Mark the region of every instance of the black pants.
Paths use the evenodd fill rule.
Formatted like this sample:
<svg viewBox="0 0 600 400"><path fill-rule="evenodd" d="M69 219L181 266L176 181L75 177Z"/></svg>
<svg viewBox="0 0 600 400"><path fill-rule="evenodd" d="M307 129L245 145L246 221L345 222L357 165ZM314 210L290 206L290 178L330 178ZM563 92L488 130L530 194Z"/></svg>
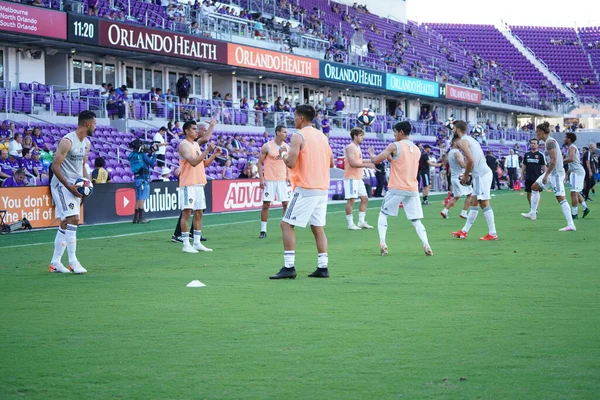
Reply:
<svg viewBox="0 0 600 400"><path fill-rule="evenodd" d="M491 185L491 189L495 189L494 188L500 189L500 184L499 177L497 171L493 170L492 170L493 176L492 184Z"/></svg>
<svg viewBox="0 0 600 400"><path fill-rule="evenodd" d="M382 197L382 193L385 185L385 173L381 173L377 172L375 175L377 180L377 184L376 189L374 195L374 197Z"/></svg>
<svg viewBox="0 0 600 400"><path fill-rule="evenodd" d="M582 195L585 200L589 199L589 195L590 191L595 185L595 180L593 176L590 178L586 170L586 177L584 183L584 188L582 192Z"/></svg>
<svg viewBox="0 0 600 400"><path fill-rule="evenodd" d="M510 189L512 189L514 185L514 183L517 179L517 169L515 168L508 168L509 188Z"/></svg>
<svg viewBox="0 0 600 400"><path fill-rule="evenodd" d="M165 165L165 155L163 154L158 154L157 157L157 166L160 167L164 167Z"/></svg>
<svg viewBox="0 0 600 400"><path fill-rule="evenodd" d="M178 219L176 227L174 232L174 236L178 237L181 236L181 220L183 211L182 211ZM190 237L193 237L193 223L190 227Z"/></svg>

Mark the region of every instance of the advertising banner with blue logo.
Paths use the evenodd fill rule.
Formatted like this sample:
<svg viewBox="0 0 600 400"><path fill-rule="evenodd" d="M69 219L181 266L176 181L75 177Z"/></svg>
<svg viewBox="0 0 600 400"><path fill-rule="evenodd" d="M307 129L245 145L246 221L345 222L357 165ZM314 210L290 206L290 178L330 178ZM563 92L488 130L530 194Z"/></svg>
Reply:
<svg viewBox="0 0 600 400"><path fill-rule="evenodd" d="M387 73L386 82L386 89L392 91L430 97L439 97L439 86L438 82L423 80L407 76L403 76L395 74Z"/></svg>
<svg viewBox="0 0 600 400"><path fill-rule="evenodd" d="M321 61L320 64L320 72L319 76L321 80L325 80L345 83L371 87L376 88L385 88L386 84L385 83L386 77L385 73L372 70L364 69L333 62Z"/></svg>

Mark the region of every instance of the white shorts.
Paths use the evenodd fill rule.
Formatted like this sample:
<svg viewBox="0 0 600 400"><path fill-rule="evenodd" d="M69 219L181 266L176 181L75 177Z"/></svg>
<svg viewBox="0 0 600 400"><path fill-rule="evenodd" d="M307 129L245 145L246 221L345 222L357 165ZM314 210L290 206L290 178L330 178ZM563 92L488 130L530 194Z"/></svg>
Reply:
<svg viewBox="0 0 600 400"><path fill-rule="evenodd" d="M364 182L363 180L353 179L348 179L344 178L344 189L345 199L355 199L359 197L364 197L368 196L367 193Z"/></svg>
<svg viewBox="0 0 600 400"><path fill-rule="evenodd" d="M473 176L472 181L472 185L473 189L472 194L476 196L477 200L491 200L491 186L493 179L493 174L494 172L490 171L490 172L482 176L477 177Z"/></svg>
<svg viewBox="0 0 600 400"><path fill-rule="evenodd" d="M536 181L541 188L546 189L552 189L555 197L561 196L565 196L565 188L564 184L565 174L561 174L553 175L548 176L547 184L543 184L543 180L544 174L541 175Z"/></svg>
<svg viewBox="0 0 600 400"><path fill-rule="evenodd" d="M262 201L265 202L274 202L276 197L278 201L283 202L289 202L291 195L291 187L289 187L286 181L265 181L265 188L264 186Z"/></svg>
<svg viewBox="0 0 600 400"><path fill-rule="evenodd" d="M457 178L453 178L451 179L452 189L452 193L453 197L458 197L469 196L473 193L473 189L472 186L468 186L464 185L461 184L460 181L457 176Z"/></svg>
<svg viewBox="0 0 600 400"><path fill-rule="evenodd" d="M570 191L573 192L577 192L579 193L583 190L585 178L585 172L581 174L578 174L571 172L570 177Z"/></svg>
<svg viewBox="0 0 600 400"><path fill-rule="evenodd" d="M179 187L180 207L183 210L190 209L194 211L198 210L202 210L206 209L206 202L204 190L204 185L195 185L191 186Z"/></svg>
<svg viewBox="0 0 600 400"><path fill-rule="evenodd" d="M381 212L386 215L391 216L396 216L398 215L400 203L402 203L407 219L412 220L423 219L423 212L420 197L418 196L405 196L394 194L392 190L387 191L381 206Z"/></svg>
<svg viewBox="0 0 600 400"><path fill-rule="evenodd" d="M328 198L327 191L313 190L309 190L297 187L294 191L286 212L282 220L287 223L294 226L305 227L310 223L311 226L326 226L326 217Z"/></svg>
<svg viewBox="0 0 600 400"><path fill-rule="evenodd" d="M60 182L56 182L51 185L51 193L53 201L55 205L55 218L59 218L62 222L68 217L75 216L79 216L80 210L81 199L75 196Z"/></svg>

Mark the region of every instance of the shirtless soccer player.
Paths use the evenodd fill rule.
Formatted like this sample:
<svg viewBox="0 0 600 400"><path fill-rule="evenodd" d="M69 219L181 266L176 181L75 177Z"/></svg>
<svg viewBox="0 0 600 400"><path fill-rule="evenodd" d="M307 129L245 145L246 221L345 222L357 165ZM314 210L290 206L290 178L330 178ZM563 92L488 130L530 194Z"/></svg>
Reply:
<svg viewBox="0 0 600 400"><path fill-rule="evenodd" d="M460 139L457 137L453 137L452 142L452 147L448 154L448 161L450 166L450 170L452 190L452 196L440 213L445 220L448 216L449 209L453 207L460 197L466 196L463 209L460 214L461 218L466 219L468 215L468 208L472 201L471 197L473 190L470 185L462 185L460 179L465 170L466 164L462 155L458 148L458 143Z"/></svg>
<svg viewBox="0 0 600 400"><path fill-rule="evenodd" d="M585 218L590 212L590 211L581 193L583 189L585 180L585 171L581 163L581 158L579 150L575 144L577 138L576 134L572 132L565 133L564 143L568 146L568 153L564 161L568 166L570 173L570 188L572 204L571 205L571 211L573 219L578 219L578 206L580 203L584 210L582 218Z"/></svg>
<svg viewBox="0 0 600 400"><path fill-rule="evenodd" d="M372 229L373 227L368 224L365 220L368 201L368 196L363 179L363 168L375 168L375 165L370 162L364 162L362 158L362 151L360 147L364 140L365 132L360 128L353 128L350 133L352 141L344 150L345 161L344 168L344 190L347 201L346 208L346 216L349 230ZM356 198L360 198L358 225L355 225L353 219L353 206Z"/></svg>

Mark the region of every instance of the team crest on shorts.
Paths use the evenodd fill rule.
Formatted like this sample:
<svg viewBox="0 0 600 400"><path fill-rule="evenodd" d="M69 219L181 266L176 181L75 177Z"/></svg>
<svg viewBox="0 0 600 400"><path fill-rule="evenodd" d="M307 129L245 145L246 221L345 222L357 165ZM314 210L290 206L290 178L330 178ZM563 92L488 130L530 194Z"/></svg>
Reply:
<svg viewBox="0 0 600 400"><path fill-rule="evenodd" d="M75 203L69 203L68 207L69 207L70 210L73 210L75 205L73 204Z"/></svg>
<svg viewBox="0 0 600 400"><path fill-rule="evenodd" d="M189 204L192 204L193 203L193 199L191 198L188 199Z"/></svg>
<svg viewBox="0 0 600 400"><path fill-rule="evenodd" d="M270 195L268 194L270 193L266 192L263 194L268 197Z"/></svg>

